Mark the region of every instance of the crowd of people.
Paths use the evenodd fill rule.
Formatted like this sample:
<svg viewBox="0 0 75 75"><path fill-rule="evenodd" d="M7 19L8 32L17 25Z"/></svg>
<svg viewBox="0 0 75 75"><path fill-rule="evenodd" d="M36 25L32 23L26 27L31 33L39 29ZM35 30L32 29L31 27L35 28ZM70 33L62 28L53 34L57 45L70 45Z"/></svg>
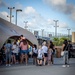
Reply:
<svg viewBox="0 0 75 75"><path fill-rule="evenodd" d="M43 45L39 45L38 48L36 44L30 45L26 39L22 34L18 40L14 40L11 44L11 40L8 40L7 43L5 43L2 49L4 51L5 55L5 58L4 56L2 57L1 56L0 63L4 63L2 62L5 61L4 64L6 64L6 66L11 66L13 64L18 64L16 63L21 64L25 63L25 65L28 65L28 61L30 57L33 59L33 63L32 61L33 65L43 66L41 65L49 65L54 64L53 58L55 53L55 47L52 41L51 40L48 44L45 40L42 44ZM69 64L68 60L70 57L70 50L72 50L72 46L70 42L72 41L69 41L65 40L63 44L63 46L64 56L63 56L65 61L63 62L65 62L63 66L64 67L67 65L69 68ZM3 57L3 59L6 58L4 59L6 60L1 61L2 59Z"/></svg>
<svg viewBox="0 0 75 75"><path fill-rule="evenodd" d="M50 43L51 44L46 44L48 43L44 41L42 44L43 45L39 45L38 48L36 44L30 45L26 39L22 34L18 40L14 40L11 44L11 40L8 40L4 45L2 49L4 51L5 55L5 57L3 56L5 58L4 62L5 61L6 66L11 66L11 64L15 64L20 63L20 64L25 63L27 66L28 64L28 60L30 55L33 59L33 64L36 65L44 65L49 64L47 65L53 64L53 51L54 53L53 49L54 51L54 46L51 40Z"/></svg>

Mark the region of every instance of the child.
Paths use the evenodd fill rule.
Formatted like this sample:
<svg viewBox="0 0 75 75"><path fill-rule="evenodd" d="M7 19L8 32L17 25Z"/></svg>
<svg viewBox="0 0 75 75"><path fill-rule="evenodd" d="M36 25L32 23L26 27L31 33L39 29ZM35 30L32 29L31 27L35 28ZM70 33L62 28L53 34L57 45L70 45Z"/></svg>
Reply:
<svg viewBox="0 0 75 75"><path fill-rule="evenodd" d="M39 46L37 59L37 62L39 66L42 66L42 62L43 56L43 51L41 47L42 46Z"/></svg>

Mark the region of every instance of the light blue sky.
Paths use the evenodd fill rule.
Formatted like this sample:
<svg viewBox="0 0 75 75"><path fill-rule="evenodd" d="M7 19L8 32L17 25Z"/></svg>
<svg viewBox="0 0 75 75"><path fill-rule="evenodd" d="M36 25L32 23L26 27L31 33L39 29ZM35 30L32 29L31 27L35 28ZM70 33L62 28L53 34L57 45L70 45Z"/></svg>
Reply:
<svg viewBox="0 0 75 75"><path fill-rule="evenodd" d="M55 32L54 25L54 21L52 20L59 20L58 23L59 27L58 28L58 33L63 33L67 34L68 33L67 29L70 28L71 30L71 34L74 30L75 32L75 25L74 27L75 21L75 16L74 18L75 14L75 1L73 0L0 0L0 17L1 17L9 21L9 20L10 19L5 16L9 15L9 10L7 8L8 6L11 7L15 6L17 8L15 9L20 9L20 7L23 11L22 12L18 12L18 26L20 26L24 28L25 24L24 25L24 21L28 21L28 28L32 30L39 30L44 29L46 31L51 32ZM12 18L12 23L15 23L15 11L14 9L12 13L14 16L14 18Z"/></svg>

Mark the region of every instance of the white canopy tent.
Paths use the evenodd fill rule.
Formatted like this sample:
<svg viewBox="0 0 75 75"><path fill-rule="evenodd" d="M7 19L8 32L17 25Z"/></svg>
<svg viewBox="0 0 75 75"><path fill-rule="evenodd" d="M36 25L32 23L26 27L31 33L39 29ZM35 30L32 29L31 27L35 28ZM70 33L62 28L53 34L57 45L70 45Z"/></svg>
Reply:
<svg viewBox="0 0 75 75"><path fill-rule="evenodd" d="M38 42L36 37L30 32L25 29L22 28L18 26L7 21L1 18L0 19L0 50L1 48L7 39L13 36L17 36L24 35L27 39L28 40L33 44L39 45L38 44Z"/></svg>

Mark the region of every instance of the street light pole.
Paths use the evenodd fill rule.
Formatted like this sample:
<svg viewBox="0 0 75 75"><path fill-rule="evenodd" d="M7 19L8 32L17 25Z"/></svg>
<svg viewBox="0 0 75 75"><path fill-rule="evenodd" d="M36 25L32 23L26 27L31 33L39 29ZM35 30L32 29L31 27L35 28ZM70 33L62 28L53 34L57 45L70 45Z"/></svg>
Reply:
<svg viewBox="0 0 75 75"><path fill-rule="evenodd" d="M55 37L57 37L57 27L60 27L58 26L57 25L58 20L53 20L55 23L55 27L54 25L55 29Z"/></svg>
<svg viewBox="0 0 75 75"><path fill-rule="evenodd" d="M25 29L27 29L28 26L27 25L28 21L24 21L25 25Z"/></svg>
<svg viewBox="0 0 75 75"><path fill-rule="evenodd" d="M10 22L11 24L12 13L12 9L15 9L15 7L8 7L9 10L10 8Z"/></svg>
<svg viewBox="0 0 75 75"><path fill-rule="evenodd" d="M16 26L17 24L17 12L20 12L18 11L22 12L22 10L21 9L17 9L16 12Z"/></svg>

